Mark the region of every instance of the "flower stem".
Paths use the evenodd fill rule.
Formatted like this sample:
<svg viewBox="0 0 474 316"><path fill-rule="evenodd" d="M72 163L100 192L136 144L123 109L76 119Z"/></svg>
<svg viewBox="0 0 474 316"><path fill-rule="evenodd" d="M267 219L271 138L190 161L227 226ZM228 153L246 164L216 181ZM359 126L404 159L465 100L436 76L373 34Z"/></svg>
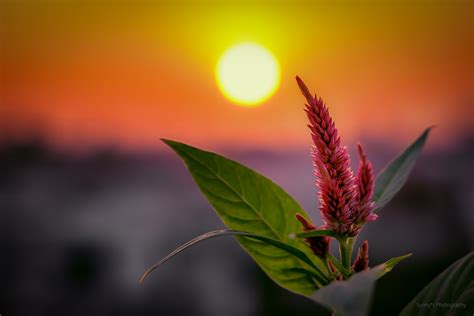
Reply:
<svg viewBox="0 0 474 316"><path fill-rule="evenodd" d="M351 267L351 259L353 247L356 238L354 237L345 237L339 239L339 247L341 262L344 267L347 271L350 271Z"/></svg>
<svg viewBox="0 0 474 316"><path fill-rule="evenodd" d="M350 265L349 261L350 261L347 255L347 238L344 238L339 240L339 250L341 263L342 263L345 269L348 269L349 263Z"/></svg>
<svg viewBox="0 0 474 316"><path fill-rule="evenodd" d="M330 254L328 256L328 261L332 261L331 262L338 271L342 274L344 279L348 278L350 274L350 273L340 262L340 261Z"/></svg>

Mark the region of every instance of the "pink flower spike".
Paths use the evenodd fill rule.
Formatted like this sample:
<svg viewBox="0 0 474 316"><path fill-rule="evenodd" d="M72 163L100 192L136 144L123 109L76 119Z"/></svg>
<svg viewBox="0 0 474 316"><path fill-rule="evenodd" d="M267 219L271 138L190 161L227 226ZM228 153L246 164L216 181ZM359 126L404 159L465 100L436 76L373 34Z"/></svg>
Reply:
<svg viewBox="0 0 474 316"><path fill-rule="evenodd" d="M370 161L368 161L361 145L358 143L358 150L360 158L359 166L355 180L355 201L352 212L352 219L356 229L360 230L360 226L367 221L372 221L377 219L377 215L372 212L374 208L374 203L372 200L374 189L374 177L372 165Z"/></svg>
<svg viewBox="0 0 474 316"><path fill-rule="evenodd" d="M314 145L312 149L312 154L314 170L316 177L316 184L319 189L320 211L321 215L326 227L333 230L340 235L346 234L350 231L351 223L351 209L353 204L354 196L353 184L354 180L353 174L350 165L350 157L346 148L340 146L340 138L334 122L330 115L327 107L321 98L313 97L307 87L298 76L296 79L302 93L305 97L307 101L305 111L307 115L312 138Z"/></svg>

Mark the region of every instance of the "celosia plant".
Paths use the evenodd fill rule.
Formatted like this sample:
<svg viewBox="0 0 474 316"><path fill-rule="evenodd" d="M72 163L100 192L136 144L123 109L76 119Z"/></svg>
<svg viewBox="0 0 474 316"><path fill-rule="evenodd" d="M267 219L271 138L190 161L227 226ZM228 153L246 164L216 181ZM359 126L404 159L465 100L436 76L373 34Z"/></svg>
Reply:
<svg viewBox="0 0 474 316"><path fill-rule="evenodd" d="M322 99L312 95L301 79L297 77L297 82L307 102L305 110L308 118L313 144L311 152L319 200L319 212L324 225L318 229L294 199L280 187L255 171L225 157L170 140L163 140L183 159L196 183L228 228L204 234L182 245L145 272L142 281L161 264L185 249L203 240L224 235L234 235L242 246L270 278L283 287L293 292L306 296L332 310L334 315L364 315L368 313L372 294L376 280L391 270L398 263L412 254L391 259L369 269L369 241L364 241L359 248L355 260L351 260L355 241L366 222L377 220L379 210L387 204L402 187L426 141L430 128L426 129L423 134L375 178L372 165L360 144L358 144L359 164L355 176L351 169L348 149L342 146L335 123ZM458 276L474 277L474 253L471 253L450 267L424 289L403 311L403 315L417 315L420 311L414 304L424 300L440 301L457 299L457 303L472 301L470 307L474 309L474 282L465 282ZM339 243L339 256L331 255L329 245L332 238Z"/></svg>

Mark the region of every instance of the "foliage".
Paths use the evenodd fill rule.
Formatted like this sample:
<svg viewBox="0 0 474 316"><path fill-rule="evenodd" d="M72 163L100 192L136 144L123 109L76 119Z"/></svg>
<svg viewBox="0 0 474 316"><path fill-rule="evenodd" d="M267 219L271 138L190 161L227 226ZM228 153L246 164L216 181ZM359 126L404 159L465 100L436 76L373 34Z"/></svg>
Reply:
<svg viewBox="0 0 474 316"><path fill-rule="evenodd" d="M289 238L289 234L299 229L299 224L295 218L295 213L305 213L295 200L281 188L268 179L254 171L227 158L180 143L164 140L184 161L194 180L222 220L229 229L248 232L283 242L311 256L311 253L302 240ZM269 277L282 286L299 294L310 294L318 288L318 284L307 271L307 266L303 264L295 257L267 243L247 238L238 237L239 242ZM328 272L324 270L321 260L315 260L318 271L324 278L328 278Z"/></svg>
<svg viewBox="0 0 474 316"><path fill-rule="evenodd" d="M392 161L376 178L374 199L376 203L376 212L383 208L396 194L403 186L415 164L415 162L423 147L428 137L431 128L427 128L417 140L412 144L401 154Z"/></svg>
<svg viewBox="0 0 474 316"><path fill-rule="evenodd" d="M379 211L396 195L407 179L428 137L431 128L426 129L409 147L384 168L374 181L372 166L360 145L358 145L360 160L356 176L352 175L347 149L341 146L337 130L325 104L320 98L313 97L302 81L297 77L299 86L307 100L306 110L314 143L313 156L321 204L320 211L326 227L318 229L309 221L305 212L293 198L274 182L255 171L223 156L171 140L162 140L181 157L197 185L228 229L209 232L193 239L179 247L146 271L141 281L162 264L182 251L202 241L216 237L232 235L270 278L285 289L305 296L331 310L334 315L366 315L370 310L370 303L377 279L392 270L394 266L412 254L397 257L369 269L368 242L363 243L353 265L351 261L354 243L365 222L375 220ZM457 301L473 304L474 297L473 257L472 253L448 269L431 283L403 311L403 315L416 315L424 312L415 305L420 301ZM331 238L339 243L339 259L328 251Z"/></svg>
<svg viewBox="0 0 474 316"><path fill-rule="evenodd" d="M242 246L271 279L288 290L307 296L312 296L315 301L322 302L332 288L340 287L340 282L334 282L323 290L315 291L330 282L331 274L325 266L320 258L312 254L301 238L312 236L333 235L330 231L318 230L303 233L298 231L300 226L295 217L295 213L306 214L294 199L280 187L264 176L236 162L222 156L171 140L162 140L167 144L182 158L196 183L229 230L211 232L198 237L181 247L146 272L144 278L157 267L179 252L205 239L226 235L235 235ZM391 192L381 196L393 196L402 187L393 184L407 177L426 139L429 129L388 166L384 170L376 179L391 179L377 182L376 192ZM374 282L382 273L372 273L370 269L363 274L365 279L370 279ZM359 284L361 276L347 281L350 288ZM370 296L371 286L365 294ZM349 301L351 296L340 298ZM393 267L389 263L386 267ZM382 268L378 265L377 270Z"/></svg>
<svg viewBox="0 0 474 316"><path fill-rule="evenodd" d="M474 315L474 252L471 252L455 262L427 285L401 312L401 316L422 315Z"/></svg>

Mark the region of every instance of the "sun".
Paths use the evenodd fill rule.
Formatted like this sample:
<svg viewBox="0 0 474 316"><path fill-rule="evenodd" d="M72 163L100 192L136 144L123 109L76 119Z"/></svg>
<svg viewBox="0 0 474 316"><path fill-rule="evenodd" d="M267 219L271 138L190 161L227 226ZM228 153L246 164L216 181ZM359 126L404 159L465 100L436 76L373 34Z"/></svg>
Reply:
<svg viewBox="0 0 474 316"><path fill-rule="evenodd" d="M280 68L278 62L272 53L262 46L254 43L242 43L229 48L222 55L216 65L216 80L221 91L228 99L239 105L251 107L257 106L272 96L278 87L280 80Z"/></svg>

